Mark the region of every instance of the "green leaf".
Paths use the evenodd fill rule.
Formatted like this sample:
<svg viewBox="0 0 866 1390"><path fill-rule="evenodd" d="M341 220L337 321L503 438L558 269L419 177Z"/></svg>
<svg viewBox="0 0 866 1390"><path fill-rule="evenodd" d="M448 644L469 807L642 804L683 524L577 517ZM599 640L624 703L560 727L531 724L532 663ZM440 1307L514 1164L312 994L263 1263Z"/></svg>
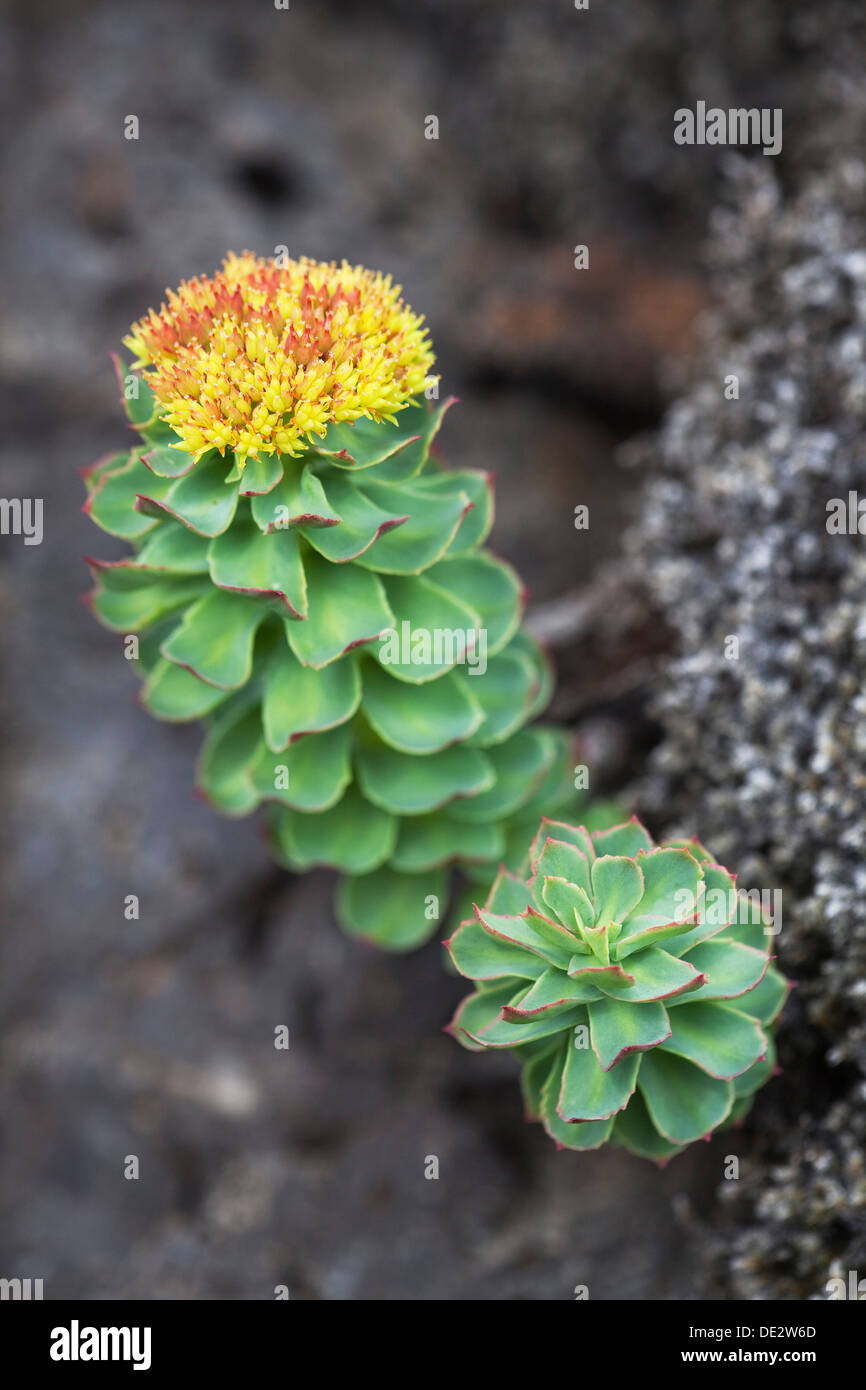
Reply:
<svg viewBox="0 0 866 1390"><path fill-rule="evenodd" d="M573 783L572 755L573 751L570 737L561 729L536 725L530 732L541 736L547 749L546 759L548 766L540 780L531 786L529 796L516 809L521 821L537 826L542 816L554 816L558 812L575 807L580 798L575 791Z"/></svg>
<svg viewBox="0 0 866 1390"><path fill-rule="evenodd" d="M534 686L534 673L527 658L509 647L486 661L486 669L482 669L480 642L476 642L475 666L468 666L462 678L466 680L484 713L484 721L471 740L473 746L486 747L502 742L518 730L529 718Z"/></svg>
<svg viewBox="0 0 866 1390"><path fill-rule="evenodd" d="M469 597L480 616L479 625L487 632L486 649L488 658L498 653L510 640L518 628L523 601L523 588L513 568L485 552L478 552L470 555L444 558L429 571L426 577L442 588L458 597Z"/></svg>
<svg viewBox="0 0 866 1390"><path fill-rule="evenodd" d="M580 889L588 903L592 892L589 864L586 854L575 844L553 838L548 835L544 842L540 852L533 862L533 872L537 879L558 878L564 880Z"/></svg>
<svg viewBox="0 0 866 1390"><path fill-rule="evenodd" d="M533 872L537 871L538 860L548 838L574 845L584 854L590 862L595 859L595 852L591 836L584 826L574 826L562 821L542 816L540 826L530 848L530 855ZM589 886L580 884L580 879L576 881L589 893Z"/></svg>
<svg viewBox="0 0 866 1390"><path fill-rule="evenodd" d="M690 1002L670 1012L672 1034L662 1045L665 1051L687 1059L712 1076L727 1080L741 1074L766 1054L767 1042L765 1035L755 1020L733 1009L719 1003Z"/></svg>
<svg viewBox="0 0 866 1390"><path fill-rule="evenodd" d="M661 1002L651 1002L640 1004L629 1003L608 996L589 1006L590 1033L592 1048L603 1070L608 1071L623 1055L655 1047L671 1035L671 1027L666 1010Z"/></svg>
<svg viewBox="0 0 866 1390"><path fill-rule="evenodd" d="M475 551L488 536L493 520L494 503L491 475L479 470L461 469L423 475L415 484L416 489L440 496L448 496L462 491L472 504L471 510L465 513L447 548L447 555L462 555Z"/></svg>
<svg viewBox="0 0 866 1390"><path fill-rule="evenodd" d="M715 1130L728 1116L734 1100L733 1088L730 1082L709 1077L692 1063L656 1048L645 1055L640 1064L639 1086L652 1122L663 1138L674 1144L687 1144L703 1137Z"/></svg>
<svg viewBox="0 0 866 1390"><path fill-rule="evenodd" d="M437 679L465 658L467 644L473 640L479 624L478 614L466 603L457 600L423 577L414 576L391 577L384 581L385 595L395 619L372 652L378 662L395 678L411 684L420 684Z"/></svg>
<svg viewBox="0 0 866 1390"><path fill-rule="evenodd" d="M736 911L736 898L735 879L726 869L714 863L702 862L704 877L698 903L696 924L691 930L673 940L668 948L674 954L683 955L700 941L711 938L723 932L728 935L727 925ZM694 845L690 852L694 853Z"/></svg>
<svg viewBox="0 0 866 1390"><path fill-rule="evenodd" d="M228 529L236 512L238 500L238 485L226 482L226 461L215 449L200 458L191 472L171 482L168 491L164 491L164 481L152 475L136 497L135 508L146 515L158 517L171 516L202 536L215 537Z"/></svg>
<svg viewBox="0 0 866 1390"><path fill-rule="evenodd" d="M308 614L305 622L286 621L288 644L301 664L321 669L357 645L375 640L381 632L393 625L394 619L381 583L375 575L329 563L310 550L304 560L308 589Z"/></svg>
<svg viewBox="0 0 866 1390"><path fill-rule="evenodd" d="M153 517L143 514L135 508L136 496L140 489L148 487L154 495L164 495L173 485L170 480L159 480L147 470L136 452L132 451L122 466L101 472L95 486L89 495L82 510L102 529L112 535L129 540L135 540L153 529L156 523Z"/></svg>
<svg viewBox="0 0 866 1390"><path fill-rule="evenodd" d="M456 746L422 758L410 754L398 753L377 740L369 746L359 748L356 757L357 776L362 789L369 800L394 814L410 816L431 812L459 797L473 797L493 783L493 772L487 759L479 751Z"/></svg>
<svg viewBox="0 0 866 1390"><path fill-rule="evenodd" d="M621 923L641 900L644 890L644 878L638 863L633 859L619 856L605 855L593 861L591 872L593 897L597 923Z"/></svg>
<svg viewBox="0 0 866 1390"><path fill-rule="evenodd" d="M249 814L258 804L260 798L252 783L251 769L260 737L260 724L257 707L244 696L229 707L215 719L202 747L197 770L197 784L210 803L226 815L237 817Z"/></svg>
<svg viewBox="0 0 866 1390"><path fill-rule="evenodd" d="M532 902L532 895L523 880L501 867L497 873L486 899L483 905L493 912L506 915L521 915Z"/></svg>
<svg viewBox="0 0 866 1390"><path fill-rule="evenodd" d="M248 455L242 473L239 486L239 493L241 497L264 496L272 492L284 476L284 461L278 453L267 455Z"/></svg>
<svg viewBox="0 0 866 1390"><path fill-rule="evenodd" d="M337 476L327 482L327 495L329 503L341 517L337 526L301 526L302 533L313 547L328 560L335 563L343 563L358 558L385 533L405 523L409 513L391 514L372 502L347 478Z"/></svg>
<svg viewBox="0 0 866 1390"><path fill-rule="evenodd" d="M221 589L254 597L272 599L280 603L296 620L307 617L307 597L305 573L300 554L297 534L293 532L263 534L253 522L239 522L224 534L211 541L209 551L210 579Z"/></svg>
<svg viewBox="0 0 866 1390"><path fill-rule="evenodd" d="M438 811L426 815L413 817L402 822L393 858L394 867L403 872L414 873L444 864L453 859L464 860L496 861L500 858L503 842L503 834L500 826L485 824L467 826L453 820L446 811Z"/></svg>
<svg viewBox="0 0 866 1390"><path fill-rule="evenodd" d="M568 968L568 975L588 986L593 985L603 992L615 988L621 992L626 992L634 983L634 977L626 973L619 964L604 964L596 955L574 954Z"/></svg>
<svg viewBox="0 0 866 1390"><path fill-rule="evenodd" d="M533 719L540 715L549 703L553 691L554 673L551 659L525 627L519 627L504 650L521 657L528 662L533 673L533 690L527 718Z"/></svg>
<svg viewBox="0 0 866 1390"><path fill-rule="evenodd" d="M165 521L150 531L137 557L137 563L142 566L175 574L208 574L208 551L211 543L209 539L198 535L179 523L171 521Z"/></svg>
<svg viewBox="0 0 866 1390"><path fill-rule="evenodd" d="M542 917L530 909L519 916L511 916L495 913L487 909L476 909L476 915L484 930L495 939L518 945L561 970L567 969L574 952L576 937L557 923Z"/></svg>
<svg viewBox="0 0 866 1390"><path fill-rule="evenodd" d="M633 816L629 821L596 833L593 837L596 855L622 855L633 858L641 851L651 851L654 847L652 838L637 818Z"/></svg>
<svg viewBox="0 0 866 1390"><path fill-rule="evenodd" d="M527 1048L523 1054L529 1057L521 1069L520 1084L524 1103L526 1119L538 1121L542 1118L543 1090L552 1070L562 1067L560 1057L563 1049L561 1044L548 1045L538 1044L538 1051L530 1057L531 1048Z"/></svg>
<svg viewBox="0 0 866 1390"><path fill-rule="evenodd" d="M511 998L523 982L513 979L477 990L466 997L461 1003L446 1030L465 1047L474 1051L483 1051L485 1046L477 1041L478 1035L500 1016L503 1004Z"/></svg>
<svg viewBox="0 0 866 1390"><path fill-rule="evenodd" d="M177 580L170 578L148 582L148 576L129 567L112 567L101 565L98 569L99 587L88 596L90 607L99 620L111 630L126 634L137 632L195 599L202 589L200 581L196 579Z"/></svg>
<svg viewBox="0 0 866 1390"><path fill-rule="evenodd" d="M423 944L438 928L440 908L447 900L448 883L446 871L435 870L416 875L401 874L386 865L369 874L343 878L339 885L336 903L338 921L347 934L392 951L409 951Z"/></svg>
<svg viewBox="0 0 866 1390"><path fill-rule="evenodd" d="M593 926L593 912L592 905L585 892L578 886L561 877L548 877L539 880L542 900L541 911L547 910L547 915L555 917L571 931L577 931L582 939L585 939L585 929ZM604 965L608 964L608 960L604 959Z"/></svg>
<svg viewBox="0 0 866 1390"><path fill-rule="evenodd" d="M286 810L279 811L274 819L277 845L290 867L304 869L320 864L335 868L350 874L365 874L377 868L389 858L393 850L398 824L392 816L370 805L353 785L336 806L322 813L314 815Z"/></svg>
<svg viewBox="0 0 866 1390"><path fill-rule="evenodd" d="M265 670L262 710L263 725L267 747L277 752L302 735L319 733L342 724L351 718L360 704L361 685L357 662L351 659L334 663L320 670L302 666L287 645L281 644L273 654Z"/></svg>
<svg viewBox="0 0 866 1390"><path fill-rule="evenodd" d="M674 1002L674 997L687 991L697 992L702 976L695 967L656 947L648 947L628 958L627 971L634 981L632 986L620 986L614 979L601 985L605 992L618 999L637 1004L660 1000Z"/></svg>
<svg viewBox="0 0 866 1390"><path fill-rule="evenodd" d="M746 1072L734 1078L733 1083L734 1094L737 1100L749 1098L769 1080L773 1073L776 1066L776 1054L774 1042L772 1036L767 1035L767 1046L766 1055L763 1059L756 1062Z"/></svg>
<svg viewBox="0 0 866 1390"><path fill-rule="evenodd" d="M585 1022L585 1006L577 1005L551 1016L542 1014L524 1021L510 1021L505 1018L495 1020L475 1035L475 1039L490 1048L505 1049L517 1048L536 1041L557 1035ZM519 1004L523 989L509 1001L512 1008Z"/></svg>
<svg viewBox="0 0 866 1390"><path fill-rule="evenodd" d="M552 965L538 977L533 985L516 1006L506 1006L503 1012L506 1021L523 1021L544 1013L548 1018L563 1014L579 1004L583 1004L602 998L594 986L570 979L568 975Z"/></svg>
<svg viewBox="0 0 866 1390"><path fill-rule="evenodd" d="M635 1089L641 1057L629 1054L604 1071L591 1047L577 1047L573 1040L566 1053L560 1096L557 1105L559 1116L566 1121L594 1121L607 1119L624 1108Z"/></svg>
<svg viewBox="0 0 866 1390"><path fill-rule="evenodd" d="M636 1155L662 1163L682 1152L684 1146L672 1144L662 1138L654 1126L642 1096L639 1090L631 1099L627 1107L617 1115L613 1128L613 1140Z"/></svg>
<svg viewBox="0 0 866 1390"><path fill-rule="evenodd" d="M142 373L136 372L116 354L112 353L111 357L120 390L120 399L130 423L137 429L152 422L161 406ZM128 396L126 389L128 378L134 382L135 394Z"/></svg>
<svg viewBox="0 0 866 1390"><path fill-rule="evenodd" d="M484 929L479 920L470 920L461 924L445 944L458 971L464 976L478 980L518 977L522 979L535 980L546 971L546 961L517 945L492 935Z"/></svg>
<svg viewBox="0 0 866 1390"><path fill-rule="evenodd" d="M339 422L329 425L323 438L315 441L313 447L315 454L326 458L333 465L342 468L364 470L372 467L402 452L414 441L423 442L426 448L420 457L413 456L413 466L421 468L429 443L436 431L447 404L434 413L429 408L426 401L419 398L398 411L395 424L387 421L378 422L363 417L353 422Z"/></svg>
<svg viewBox="0 0 866 1390"><path fill-rule="evenodd" d="M690 950L686 959L694 969L707 976L707 982L693 994L692 999L735 999L754 987L762 978L767 968L768 958L763 952L724 939L716 938L700 943Z"/></svg>
<svg viewBox="0 0 866 1390"><path fill-rule="evenodd" d="M377 482L365 477L358 482L358 486L370 503L383 513L397 517L409 516L398 529L388 530L381 534L372 549L361 554L358 559L360 566L390 575L417 575L434 565L443 555L471 505L466 494L458 491L453 495L438 495L411 483L397 484Z"/></svg>
<svg viewBox="0 0 866 1390"><path fill-rule="evenodd" d="M736 1005L737 1009L755 1018L763 1025L768 1026L774 1022L783 1007L788 995L788 981L771 965L759 983L747 992L737 997Z"/></svg>
<svg viewBox="0 0 866 1390"><path fill-rule="evenodd" d="M640 903L626 919L617 946L617 956L620 960L648 945L689 930L696 906L701 874L700 867L686 851L678 849L655 849L638 855L637 862L644 876L644 892ZM600 847L596 836L596 853Z"/></svg>
<svg viewBox="0 0 866 1390"><path fill-rule="evenodd" d="M774 936L769 916L764 913L762 903L749 896L745 891L740 891L737 896L736 910L732 921L724 930L725 937L766 953Z"/></svg>
<svg viewBox="0 0 866 1390"><path fill-rule="evenodd" d="M111 453L102 456L90 465L81 469L80 474L88 494L92 494L100 482L107 473L116 471L125 465L129 458L129 450Z"/></svg>
<svg viewBox="0 0 866 1390"><path fill-rule="evenodd" d="M606 1120L577 1123L568 1123L561 1118L557 1109L562 1088L563 1070L572 1044L569 1037L558 1055L542 1088L542 1122L547 1133L559 1146L579 1150L587 1150L601 1147L608 1139L612 1131L614 1122L613 1117Z"/></svg>
<svg viewBox="0 0 866 1390"><path fill-rule="evenodd" d="M283 751L274 752L261 742L251 770L253 784L261 798L278 802L293 809L315 814L327 810L339 801L352 779L350 756L351 730L347 724L328 731L300 739Z"/></svg>
<svg viewBox="0 0 866 1390"><path fill-rule="evenodd" d="M480 724L483 716L479 705L451 673L423 686L412 688L390 676L375 662L365 661L362 668L363 702L364 712L371 726L383 741L399 751L422 755L433 753L466 739Z"/></svg>
<svg viewBox="0 0 866 1390"><path fill-rule="evenodd" d="M320 480L309 465L301 466L293 459L277 485L265 495L253 496L251 503L251 514L256 525L265 533L284 532L296 526L327 528L339 526L341 518L330 504Z"/></svg>
<svg viewBox="0 0 866 1390"><path fill-rule="evenodd" d="M185 669L160 658L154 666L140 694L140 702L155 717L174 722L186 722L203 717L228 697L225 691L205 683Z"/></svg>
<svg viewBox="0 0 866 1390"><path fill-rule="evenodd" d="M150 471L159 477L173 479L188 474L196 465L196 461L192 455L182 450L158 445L142 455L142 461Z"/></svg>
<svg viewBox="0 0 866 1390"><path fill-rule="evenodd" d="M265 615L264 607L252 600L219 590L207 593L187 610L180 625L162 645L162 654L169 660L191 671L202 680L225 689L235 689L245 684L251 675L253 642L257 627Z"/></svg>
<svg viewBox="0 0 866 1390"><path fill-rule="evenodd" d="M469 803L454 807L454 818L465 821L500 821L510 815L526 802L549 769L556 752L556 746L546 730L534 728L521 731L506 743L489 748L486 753L493 767L496 780L492 788Z"/></svg>

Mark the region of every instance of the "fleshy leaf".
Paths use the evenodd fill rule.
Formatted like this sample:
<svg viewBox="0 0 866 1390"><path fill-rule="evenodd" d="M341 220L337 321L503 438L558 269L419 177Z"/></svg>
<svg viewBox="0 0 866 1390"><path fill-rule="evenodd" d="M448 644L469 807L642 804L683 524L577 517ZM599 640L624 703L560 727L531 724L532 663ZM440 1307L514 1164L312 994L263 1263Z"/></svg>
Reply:
<svg viewBox="0 0 866 1390"><path fill-rule="evenodd" d="M490 790L471 801L454 807L455 819L474 822L480 820L500 822L513 813L529 798L549 768L556 752L556 746L546 730L534 728L521 731L506 743L488 748L486 754L494 769L495 781Z"/></svg>
<svg viewBox="0 0 866 1390"><path fill-rule="evenodd" d="M394 951L411 950L422 944L437 929L439 905L444 905L447 898L447 874L441 870L434 870L415 875L401 874L386 865L369 874L346 877L340 883L336 903L337 917L343 929L350 935Z"/></svg>
<svg viewBox="0 0 866 1390"><path fill-rule="evenodd" d="M292 460L276 485L265 494L252 496L251 515L256 525L265 533L282 532L298 526L327 528L336 527L342 519L329 503L321 481L308 465L300 466Z"/></svg>
<svg viewBox="0 0 866 1390"><path fill-rule="evenodd" d="M504 648L516 631L519 623L523 599L523 590L517 575L510 566L485 552L477 552L466 556L448 557L442 560L427 573L427 577L443 589L458 596L468 595L480 615L480 625L486 632L486 647L488 658Z"/></svg>
<svg viewBox="0 0 866 1390"><path fill-rule="evenodd" d="M257 627L265 615L265 609L253 600L219 590L212 590L188 608L181 623L161 647L162 654L169 660L191 671L202 680L225 689L235 689L245 684L251 675L253 642Z"/></svg>
<svg viewBox="0 0 866 1390"><path fill-rule="evenodd" d="M301 665L286 644L281 643L269 662L264 679L262 710L264 732L268 747L275 751L285 748L290 741L303 735L317 733L344 723L355 713L361 698L361 683L356 661L350 659L332 664L320 670Z"/></svg>
<svg viewBox="0 0 866 1390"><path fill-rule="evenodd" d="M504 1017L510 1021L520 1021L543 1013L551 1017L564 1012L578 1004L584 1004L602 997L594 986L571 979L559 969L551 966L538 977L529 992L524 995L517 1006L505 1006Z"/></svg>
<svg viewBox="0 0 866 1390"><path fill-rule="evenodd" d="M357 559L388 531L405 523L408 519L408 513L389 513L371 501L347 478L338 476L327 480L327 494L328 502L340 518L339 526L301 525L301 531L307 540L320 554L333 563L342 563Z"/></svg>
<svg viewBox="0 0 866 1390"><path fill-rule="evenodd" d="M376 662L365 661L362 670L364 713L371 726L383 741L398 751L423 755L437 752L468 737L479 725L483 717L479 706L452 672L421 687L412 688L388 675Z"/></svg>
<svg viewBox="0 0 866 1390"><path fill-rule="evenodd" d="M302 664L321 669L357 645L375 640L381 632L392 626L394 619L380 581L375 575L327 562L312 551L304 559L308 589L307 619L301 622L287 621L286 632L291 649Z"/></svg>
<svg viewBox="0 0 866 1390"><path fill-rule="evenodd" d="M293 618L304 619L307 615L307 598L305 574L299 551L297 534L293 531L264 534L251 521L237 524L211 542L209 550L209 565L212 582L219 588L250 596L275 600L290 612Z"/></svg>
<svg viewBox="0 0 866 1390"><path fill-rule="evenodd" d="M696 992L704 978L694 966L671 955L657 947L648 947L630 957L624 967L635 982L631 985L623 987L614 980L606 981L601 987L615 998L632 1004L636 1004L660 1000L674 1002L675 997L688 991Z"/></svg>
<svg viewBox="0 0 866 1390"><path fill-rule="evenodd" d="M592 890L589 865L586 854L574 844L548 836L533 863L533 868L536 878L543 880L547 878L562 878L579 888L589 903Z"/></svg>
<svg viewBox="0 0 866 1390"><path fill-rule="evenodd" d="M613 1140L638 1156L662 1163L682 1152L684 1146L672 1144L663 1138L654 1127L642 1095L637 1091L625 1109L617 1114L613 1129Z"/></svg>
<svg viewBox="0 0 866 1390"><path fill-rule="evenodd" d="M664 1050L685 1058L712 1076L728 1080L743 1073L766 1053L767 1039L757 1022L733 1008L714 1002L693 1002L670 1012L672 1034L662 1045Z"/></svg>
<svg viewBox="0 0 866 1390"><path fill-rule="evenodd" d="M665 1009L661 1002L634 1004L607 996L590 1005L589 1010L590 1032L592 1048L603 1070L609 1070L624 1054L653 1048L671 1035L671 1026Z"/></svg>
<svg viewBox="0 0 866 1390"><path fill-rule="evenodd" d="M733 1104L734 1094L731 1082L712 1078L688 1061L657 1048L645 1054L640 1065L639 1086L652 1122L661 1135L672 1144L686 1144L702 1138L718 1127L727 1117Z"/></svg>
<svg viewBox="0 0 866 1390"><path fill-rule="evenodd" d="M562 1088L563 1071L570 1044L569 1038L558 1055L542 1088L542 1122L547 1133L559 1146L579 1150L590 1150L600 1147L608 1140L614 1125L613 1117L606 1120L580 1123L568 1123L561 1118L557 1109Z"/></svg>
<svg viewBox="0 0 866 1390"><path fill-rule="evenodd" d="M575 1039L567 1049L557 1110L564 1121L594 1121L608 1119L626 1106L635 1089L641 1058L636 1055L626 1055L608 1070L603 1070L591 1046L576 1047Z"/></svg>
<svg viewBox="0 0 866 1390"><path fill-rule="evenodd" d="M413 817L402 821L393 859L394 866L404 872L414 873L444 864L451 860L499 861L504 839L501 827L491 824L464 825L452 819L447 810Z"/></svg>
<svg viewBox="0 0 866 1390"><path fill-rule="evenodd" d="M358 486L372 505L388 516L409 516L398 529L386 530L379 537L374 547L358 556L360 566L391 575L416 575L430 568L441 558L471 505L470 499L461 491L439 495L409 483L399 484L376 482L365 476L358 481Z"/></svg>
<svg viewBox="0 0 866 1390"><path fill-rule="evenodd" d="M618 856L603 855L593 862L591 871L593 903L594 902L597 923L615 922L620 924L640 902L644 889L644 881L641 869L634 859Z"/></svg>
<svg viewBox="0 0 866 1390"><path fill-rule="evenodd" d="M474 991L461 1002L448 1028L454 1037L471 1050L483 1050L483 1045L477 1041L478 1034L500 1016L502 1007L522 985L524 981L511 979Z"/></svg>
<svg viewBox="0 0 866 1390"><path fill-rule="evenodd" d="M277 843L290 867L308 868L319 864L335 868L349 874L365 874L380 866L392 853L397 832L397 820L366 802L356 788L351 787L335 807L316 815L285 810L276 813L275 828Z"/></svg>
<svg viewBox="0 0 866 1390"><path fill-rule="evenodd" d="M227 462L214 449L200 459L193 470L172 482L169 491L153 486L163 481L150 474L136 497L135 504L137 510L149 516L161 517L167 514L202 535L214 537L226 531L234 518L238 502L238 484L226 482Z"/></svg>
<svg viewBox="0 0 866 1390"><path fill-rule="evenodd" d="M395 614L392 624L371 652L391 676L411 684L421 684L438 678L464 659L467 648L479 626L479 615L469 604L447 593L421 576L390 576L383 582L389 608Z"/></svg>
<svg viewBox="0 0 866 1390"><path fill-rule="evenodd" d="M466 977L477 980L485 980L516 977L531 980L536 979L546 971L546 961L519 946L492 935L484 930L479 921L470 920L461 924L445 944L458 971Z"/></svg>
<svg viewBox="0 0 866 1390"><path fill-rule="evenodd" d="M154 716L168 721L183 722L201 718L226 699L226 691L202 681L186 669L160 658L154 666L140 694L140 702Z"/></svg>
<svg viewBox="0 0 866 1390"><path fill-rule="evenodd" d="M474 797L493 783L493 771L488 761L480 751L461 747L453 747L423 758L394 751L377 740L368 747L360 747L356 757L358 779L364 793L370 801L395 814L409 816L431 812L459 797Z"/></svg>
<svg viewBox="0 0 866 1390"><path fill-rule="evenodd" d="M698 999L734 999L754 987L762 978L767 968L768 958L763 952L736 943L716 938L698 944L682 959L707 977L707 982L692 995L692 1001Z"/></svg>
<svg viewBox="0 0 866 1390"><path fill-rule="evenodd" d="M633 816L629 821L596 833L593 837L596 855L622 855L632 858L641 851L651 851L654 847L652 838L637 818Z"/></svg>

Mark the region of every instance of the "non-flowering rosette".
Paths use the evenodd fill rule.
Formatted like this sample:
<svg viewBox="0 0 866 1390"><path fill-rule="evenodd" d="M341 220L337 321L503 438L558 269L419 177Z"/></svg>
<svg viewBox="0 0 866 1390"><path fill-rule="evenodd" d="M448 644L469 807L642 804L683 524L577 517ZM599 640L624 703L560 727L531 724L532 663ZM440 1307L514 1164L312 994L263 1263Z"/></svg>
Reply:
<svg viewBox="0 0 866 1390"><path fill-rule="evenodd" d="M550 673L538 646L520 626L523 590L511 567L482 548L492 522L491 479L479 470L444 467L431 448L450 401L429 403L419 391L432 360L418 323L390 285L360 271L295 262L282 280L260 262L232 259L213 281L192 281L126 339L140 371L117 365L127 411L141 442L88 470L86 511L102 529L131 543L134 554L118 562L93 561L93 610L106 627L140 637L141 703L158 718L208 724L197 777L203 794L223 813L240 817L269 802L271 840L279 858L294 869L326 864L353 876L341 886L337 907L345 929L400 950L435 932L447 898L446 867L455 862L490 870L514 854L515 828L562 804L571 779L568 741L559 730L528 726L550 698Z"/></svg>
<svg viewBox="0 0 866 1390"><path fill-rule="evenodd" d="M737 892L734 877L697 841L669 842L657 847L642 825L636 819L595 833L565 823L544 820L531 848L529 880L501 870L486 902L446 943L457 970L476 983L449 1028L468 1049L515 1049L523 1063L522 1084L526 1109L561 1147L595 1149L608 1141L660 1162L744 1115L774 1067L772 1026L787 996L787 982L771 962L772 927L759 901Z"/></svg>

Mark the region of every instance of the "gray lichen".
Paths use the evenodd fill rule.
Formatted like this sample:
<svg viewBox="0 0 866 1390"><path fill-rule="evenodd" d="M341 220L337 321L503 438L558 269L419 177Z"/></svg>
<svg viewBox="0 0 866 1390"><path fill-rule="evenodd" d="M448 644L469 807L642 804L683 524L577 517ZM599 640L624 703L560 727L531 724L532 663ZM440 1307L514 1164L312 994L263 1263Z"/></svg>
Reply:
<svg viewBox="0 0 866 1390"><path fill-rule="evenodd" d="M777 945L784 971L799 982L780 1030L782 1075L759 1100L744 1138L730 1141L743 1160L741 1179L723 1184L721 1216L711 1243L710 1289L726 1297L825 1297L829 1275L866 1265L866 535L827 533L828 501L866 488L866 166L831 141L822 167L801 180L795 196L785 196L767 160L737 161L731 167L731 201L715 218L711 246L720 300L690 384L642 461L652 470L641 520L629 539L679 647L658 691L655 711L664 733L649 773L637 790L642 809L670 829L697 831L725 862L739 867L741 885L783 890L783 922ZM725 378L739 378L739 399L725 398Z"/></svg>

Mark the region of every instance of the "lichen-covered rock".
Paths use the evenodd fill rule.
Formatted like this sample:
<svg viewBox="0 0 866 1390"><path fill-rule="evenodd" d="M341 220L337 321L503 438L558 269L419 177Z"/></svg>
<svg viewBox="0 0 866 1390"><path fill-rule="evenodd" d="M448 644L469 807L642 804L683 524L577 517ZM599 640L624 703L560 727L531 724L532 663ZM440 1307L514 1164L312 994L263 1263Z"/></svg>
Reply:
<svg viewBox="0 0 866 1390"><path fill-rule="evenodd" d="M847 1269L866 1263L866 1169L863 1158L866 1021L866 537L848 523L850 493L866 495L866 164L835 147L794 197L785 197L766 160L733 166L733 203L717 215L712 246L721 298L692 387L672 410L649 462L655 472L631 547L646 560L651 589L679 644L656 701L664 735L650 773L638 789L639 804L668 835L687 825L743 871L743 880L785 893L779 960L800 983L780 1034L780 1059L789 1076L758 1107L748 1164L740 1183L725 1183L724 1233L715 1249L716 1290L735 1297L823 1297L835 1258Z"/></svg>

